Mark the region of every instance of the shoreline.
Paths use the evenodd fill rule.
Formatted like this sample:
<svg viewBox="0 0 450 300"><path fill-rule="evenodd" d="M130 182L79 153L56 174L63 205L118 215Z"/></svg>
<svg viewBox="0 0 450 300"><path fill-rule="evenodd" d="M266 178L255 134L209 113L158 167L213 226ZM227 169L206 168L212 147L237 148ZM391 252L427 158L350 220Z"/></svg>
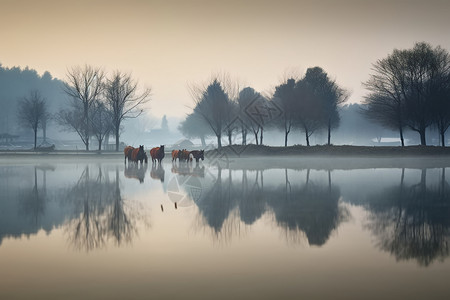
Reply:
<svg viewBox="0 0 450 300"><path fill-rule="evenodd" d="M450 147L422 146L391 147L387 146L374 147L370 146L301 146L279 147L249 145L245 146L237 145L222 147L221 152L216 149L205 151L205 160L199 163L199 167L206 166L237 170L244 169L251 170L280 169L292 169L341 170L379 168L410 168L414 169L435 168L450 168ZM56 150L49 152L19 151L0 151L0 164L5 165L13 164L46 163L102 162L109 163L123 163L125 155L121 152L75 151L61 151ZM170 153L166 153L163 163L167 165L172 163ZM195 167L197 165L194 160L190 165Z"/></svg>
<svg viewBox="0 0 450 300"><path fill-rule="evenodd" d="M205 157L211 157L224 156L238 158L276 156L319 156L342 157L392 157L425 156L450 157L450 147L432 146L363 146L341 145L322 145L308 146L298 145L283 147L285 146L271 146L250 144L248 145L232 145L223 146L220 151L216 148L209 150L205 149ZM90 151L82 150L60 150L44 151L24 150L20 151L12 150L0 150L0 157L11 156L23 157L28 156L82 157L115 157L124 156L123 151L102 151L94 150ZM171 155L171 151L166 151L165 156L167 157ZM149 148L144 151L148 152Z"/></svg>
<svg viewBox="0 0 450 300"><path fill-rule="evenodd" d="M206 156L210 157L227 155L229 157L236 157L273 156L308 156L312 157L316 156L337 157L410 157L417 156L421 157L425 156L450 157L450 147L432 146L373 146L327 145L305 146L297 145L285 147L275 146L255 145L252 144L248 145L235 145L222 147L221 152L217 149L205 151Z"/></svg>

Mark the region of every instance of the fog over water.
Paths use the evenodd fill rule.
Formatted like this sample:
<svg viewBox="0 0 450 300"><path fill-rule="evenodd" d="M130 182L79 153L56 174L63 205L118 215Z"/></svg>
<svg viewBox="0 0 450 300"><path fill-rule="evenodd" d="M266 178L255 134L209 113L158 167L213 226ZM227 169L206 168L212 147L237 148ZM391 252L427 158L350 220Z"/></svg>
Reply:
<svg viewBox="0 0 450 300"><path fill-rule="evenodd" d="M275 297L360 298L421 298L426 294L440 298L449 292L446 275L450 274L449 250L450 226L450 192L447 159L422 158L420 163L399 159L393 167L387 166L392 160L380 159L368 163L353 158L353 165L343 159L331 163L329 158L300 158L207 160L196 164L172 163L166 159L162 165L124 165L121 156L107 158L61 159L49 157L34 161L30 158L0 158L0 297L7 299L13 297L46 299L67 296L74 298L122 298L127 296L169 298L239 297L267 299Z"/></svg>

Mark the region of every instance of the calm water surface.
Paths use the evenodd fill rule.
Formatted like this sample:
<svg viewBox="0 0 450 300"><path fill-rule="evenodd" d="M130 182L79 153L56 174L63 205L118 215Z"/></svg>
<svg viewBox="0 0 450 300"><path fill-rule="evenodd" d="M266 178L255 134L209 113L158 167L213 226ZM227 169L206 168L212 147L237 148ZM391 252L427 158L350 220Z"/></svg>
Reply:
<svg viewBox="0 0 450 300"><path fill-rule="evenodd" d="M365 168L361 169L279 168L275 162L269 167L246 167L245 160L231 167L212 165L205 161L197 166L175 165L166 161L161 167L125 167L122 160L69 160L62 162L44 160L38 163L9 160L0 164L0 299L313 299L448 299L450 270L449 250L450 234L450 191L447 168Z"/></svg>

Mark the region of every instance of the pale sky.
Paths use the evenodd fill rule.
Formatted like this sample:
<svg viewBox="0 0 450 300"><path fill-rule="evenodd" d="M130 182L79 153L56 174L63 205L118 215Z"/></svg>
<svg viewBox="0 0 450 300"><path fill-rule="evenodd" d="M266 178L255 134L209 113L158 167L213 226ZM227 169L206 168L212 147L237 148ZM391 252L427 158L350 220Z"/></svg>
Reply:
<svg viewBox="0 0 450 300"><path fill-rule="evenodd" d="M308 67L320 66L343 87L352 91L349 102L359 102L366 93L360 83L368 79L371 66L376 60L387 56L393 49L411 48L416 41L424 41L450 50L450 1L351 0L303 1L273 0L181 1L147 1L129 0L125 1L45 0L0 0L0 63L5 67L19 66L33 68L41 74L46 70L59 79L65 79L66 69L72 66L87 64L102 67L109 73L117 69L131 73L141 84L152 88L152 99L149 105L152 115L159 117L165 114L174 117L182 117L193 107L187 84L204 83L213 73L225 72L245 85L262 92L268 91L281 82L286 73L296 72L302 75Z"/></svg>

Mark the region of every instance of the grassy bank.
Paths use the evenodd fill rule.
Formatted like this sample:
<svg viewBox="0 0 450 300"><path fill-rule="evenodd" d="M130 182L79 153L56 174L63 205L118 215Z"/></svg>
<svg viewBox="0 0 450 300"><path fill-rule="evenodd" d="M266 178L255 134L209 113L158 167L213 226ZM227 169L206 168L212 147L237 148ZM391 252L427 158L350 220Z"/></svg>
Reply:
<svg viewBox="0 0 450 300"><path fill-rule="evenodd" d="M225 154L230 157L242 157L265 156L338 156L371 157L389 157L394 156L398 157L421 156L448 156L450 159L450 147L426 146L407 146L403 147L397 146L361 146L339 145L325 146L327 145L309 146L299 146L277 147L261 145L233 145L224 147L219 151L215 149L206 152L206 156L212 157Z"/></svg>

